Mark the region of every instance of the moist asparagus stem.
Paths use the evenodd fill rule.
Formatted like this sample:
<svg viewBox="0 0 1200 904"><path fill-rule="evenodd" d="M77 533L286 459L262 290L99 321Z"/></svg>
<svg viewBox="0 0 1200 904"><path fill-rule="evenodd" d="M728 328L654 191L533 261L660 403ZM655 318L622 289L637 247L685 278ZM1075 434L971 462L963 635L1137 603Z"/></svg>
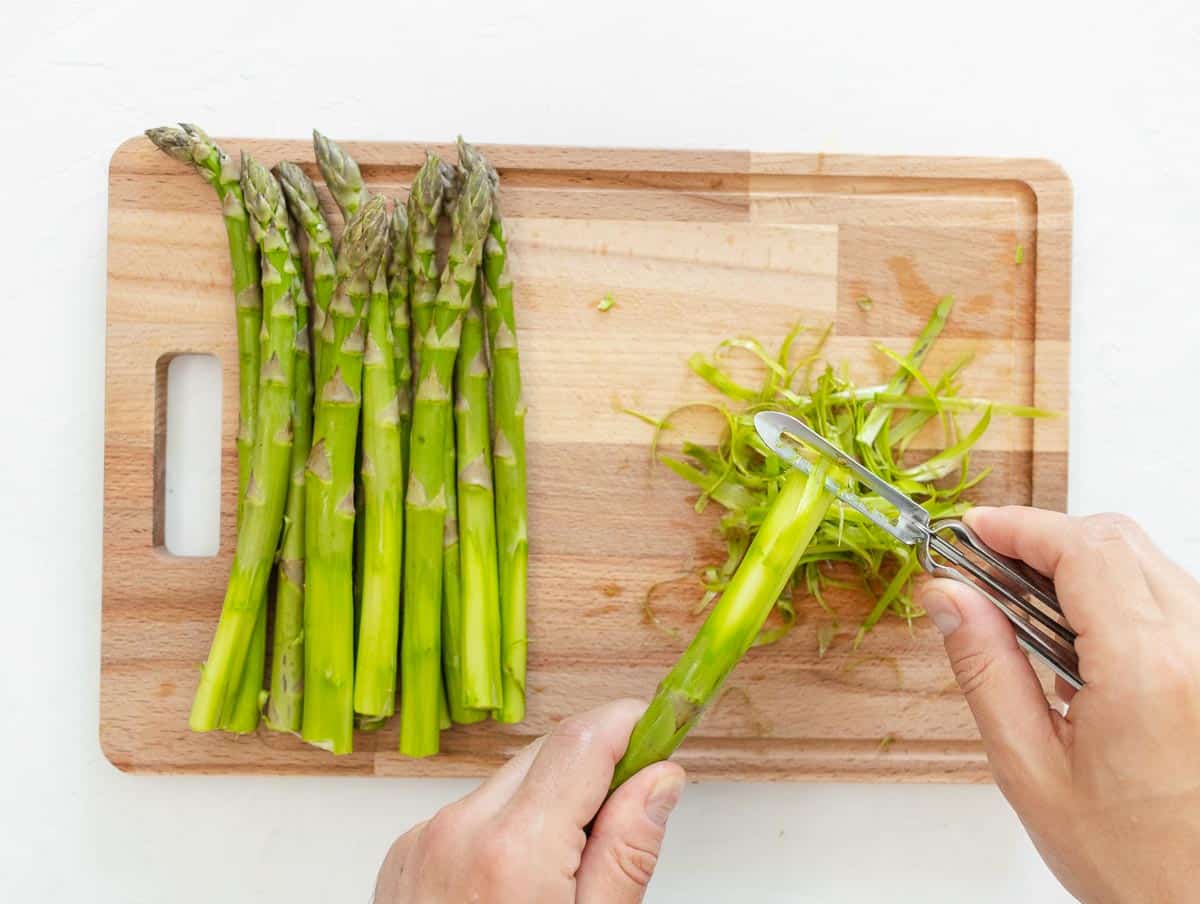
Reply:
<svg viewBox="0 0 1200 904"><path fill-rule="evenodd" d="M303 694L303 632L305 521L305 466L311 446L313 392L308 293L303 280L296 279L297 312L293 390L293 443L291 457L291 472L277 572L270 683L265 720L270 729L295 733L300 732ZM291 225L293 263L299 270L302 259L296 240L304 231L293 217ZM312 259L308 258L307 275L315 284Z"/></svg>
<svg viewBox="0 0 1200 904"><path fill-rule="evenodd" d="M240 170L227 153L196 125L182 123L177 127L163 127L146 130L146 135L160 149L175 159L191 164L214 189L221 204L229 249L235 305L239 372L239 427L237 437L238 465L239 470L237 506L239 524L253 446L259 386L260 351L260 332L262 320L262 295L260 281L259 247L251 234L240 179Z"/></svg>
<svg viewBox="0 0 1200 904"><path fill-rule="evenodd" d="M193 730L208 731L218 727L235 707L241 676L248 660L256 623L264 606L266 587L282 525L292 444L292 388L296 340L295 269L291 256L287 218L282 192L269 172L246 154L242 159L242 186L252 232L261 249L263 301L263 343L255 433L233 563L222 612L193 702L189 723Z"/></svg>
<svg viewBox="0 0 1200 904"><path fill-rule="evenodd" d="M347 226L337 259L337 282L322 329L322 345L316 389L312 447L306 467L306 573L304 619L305 659L304 701L301 734L304 740L339 754L352 751L354 644L353 601L354 469L361 396L367 301L387 244L388 221L382 197L367 202Z"/></svg>
<svg viewBox="0 0 1200 904"><path fill-rule="evenodd" d="M410 473L405 512L404 609L401 654L401 714L400 751L409 756L435 755L439 747L439 688L441 681L441 615L443 547L447 501L446 436L449 429L453 375L463 315L471 300L491 212L491 185L485 169L477 167L469 171L464 189L454 208L450 249L429 323L420 342L418 375L411 438ZM414 305L413 318L418 330L422 328Z"/></svg>
<svg viewBox="0 0 1200 904"><path fill-rule="evenodd" d="M501 631L496 527L492 474L488 391L490 374L485 352L481 302L483 278L477 280L474 296L464 318L460 351L456 367L456 393L455 412L457 447L458 523L461 582L461 629L455 654L461 661L461 698L450 697L452 716L455 703L475 709L498 710L502 702L500 649Z"/></svg>
<svg viewBox="0 0 1200 904"><path fill-rule="evenodd" d="M320 364L321 342L326 314L336 281L336 262L332 235L321 207L315 186L299 166L289 162L281 162L274 168L282 186L290 215L301 227L305 237L304 245L307 275L312 285L312 294L310 310L311 330L311 366L314 373L318 372Z"/></svg>
<svg viewBox="0 0 1200 904"><path fill-rule="evenodd" d="M511 275L509 271L506 234L498 203L498 180L492 180L497 185L484 257L485 287L484 308L492 371L493 446L492 450L500 590L502 705L496 717L499 722L514 723L522 721L525 713L527 635L526 630L526 599L528 554L525 421L526 407L522 391Z"/></svg>
<svg viewBox="0 0 1200 904"><path fill-rule="evenodd" d="M364 525L362 541L363 557L362 595L354 690L354 712L371 717L389 717L394 711L399 631L401 565L403 545L403 456L399 434L399 403L393 347L388 274L381 265L374 281L369 304L363 380L361 480L364 504L359 521Z"/></svg>
<svg viewBox="0 0 1200 904"><path fill-rule="evenodd" d="M730 583L679 660L658 687L656 695L633 730L626 752L616 766L611 787L615 789L645 766L669 757L696 723L729 674L754 641L780 595L791 578L834 498L824 485L831 469L828 460L819 460L810 479L798 471L790 472Z"/></svg>
<svg viewBox="0 0 1200 904"><path fill-rule="evenodd" d="M313 129L313 140L315 156L323 178L342 214L344 220L348 222L369 199L369 194L364 184L357 161L334 141Z"/></svg>

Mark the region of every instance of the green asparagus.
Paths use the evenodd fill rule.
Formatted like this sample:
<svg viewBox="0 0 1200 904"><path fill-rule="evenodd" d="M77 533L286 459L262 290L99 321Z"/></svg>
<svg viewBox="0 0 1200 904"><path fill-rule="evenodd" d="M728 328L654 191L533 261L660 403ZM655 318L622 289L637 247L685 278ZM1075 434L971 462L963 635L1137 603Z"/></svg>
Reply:
<svg viewBox="0 0 1200 904"><path fill-rule="evenodd" d="M527 639L526 626L526 598L528 550L526 480L525 404L522 390L513 299L513 283L509 272L507 238L499 206L497 189L484 255L485 288L484 307L492 371L493 440L492 445L497 541L499 555L502 685L502 705L496 719L513 724L524 719Z"/></svg>
<svg viewBox="0 0 1200 904"><path fill-rule="evenodd" d="M395 372L388 275L381 265L374 281L369 304L363 380L361 478L364 506L359 518L363 526L363 572L354 692L354 712L371 717L385 717L394 713L400 609L400 586L403 543L403 456L399 434L400 405Z"/></svg>
<svg viewBox="0 0 1200 904"><path fill-rule="evenodd" d="M305 535L305 467L311 444L313 393L308 293L303 281L296 279L297 312L293 396L293 443L291 457L291 472L277 572L270 686L266 714L267 726L275 730L298 733L301 725L304 668L303 663L303 606ZM299 270L302 258L297 241L293 241L293 263ZM293 217L290 233L294 240L305 233ZM313 258L309 257L308 277L315 277Z"/></svg>
<svg viewBox="0 0 1200 904"><path fill-rule="evenodd" d="M447 192L453 181L453 170L435 155L429 154L414 178L407 205L410 281L411 326L413 339L419 355L419 345L430 325L433 308L438 292L438 279L436 245L438 226Z"/></svg>
<svg viewBox="0 0 1200 904"><path fill-rule="evenodd" d="M318 166L329 190L342 213L344 220L348 222L369 199L369 194L365 187L358 165L355 160L334 141L314 130L313 135L314 150Z"/></svg>
<svg viewBox="0 0 1200 904"><path fill-rule="evenodd" d="M787 477L736 573L682 656L660 684L648 708L634 728L626 751L616 767L611 787L616 788L642 768L670 756L699 719L734 666L751 646L821 523L835 496L825 486L831 469L827 459L816 462L811 479L794 470Z"/></svg>
<svg viewBox="0 0 1200 904"><path fill-rule="evenodd" d="M412 414L412 354L410 332L409 294L411 277L409 269L408 216L406 205L396 202L394 206L391 233L392 246L389 262L388 280L393 342L394 368L397 390L400 441L404 456L404 478L407 479L407 462Z"/></svg>
<svg viewBox="0 0 1200 904"><path fill-rule="evenodd" d="M446 436L449 429L453 375L464 311L470 304L490 216L493 195L487 172L478 166L468 172L465 186L453 212L451 243L431 317L420 341L418 374L411 438L410 473L405 512L404 609L401 656L402 693L400 751L408 756L426 756L438 752L439 694L441 667L441 616L443 547L447 499ZM422 331L415 304L417 298L414 286L413 324Z"/></svg>
<svg viewBox="0 0 1200 904"><path fill-rule="evenodd" d="M178 127L163 127L146 130L146 134L155 145L173 158L193 165L203 178L213 186L222 205L232 270L232 284L235 301L237 340L239 364L239 425L237 440L239 474L237 511L240 524L242 501L250 468L259 388L260 334L262 318L262 296L260 282L259 248L250 231L240 177L240 171L230 158L205 132L195 125L183 123Z"/></svg>
<svg viewBox="0 0 1200 904"><path fill-rule="evenodd" d="M326 314L336 281L336 263L332 235L321 207L315 186L299 166L288 162L280 162L275 169L286 197L289 213L301 227L305 237L306 272L312 285L312 294L310 311L312 368L314 373L319 372L321 348L320 337L323 331Z"/></svg>
<svg viewBox="0 0 1200 904"><path fill-rule="evenodd" d="M291 255L286 211L280 187L268 171L247 155L242 158L242 187L254 237L262 252L263 321L261 357L265 359L260 372L256 428L234 558L221 616L193 703L189 722L194 731L211 731L231 718L258 621L264 608L267 583L282 526L292 442L292 391L296 338L295 269Z"/></svg>
<svg viewBox="0 0 1200 904"><path fill-rule="evenodd" d="M337 258L337 284L321 331L322 353L320 357L311 451L306 468L306 573L304 619L305 657L304 700L301 735L307 741L340 754L351 751L353 740L353 604L354 462L361 394L367 300L380 267L388 238L388 218L382 197L369 200L348 224Z"/></svg>
<svg viewBox="0 0 1200 904"><path fill-rule="evenodd" d="M501 633L496 532L488 399L489 369L485 353L481 302L483 278L478 278L473 302L465 314L456 373L455 419L457 443L458 525L461 568L461 633L456 654L461 660L461 699L450 698L451 709L456 703L476 709L499 710L502 698L500 649Z"/></svg>

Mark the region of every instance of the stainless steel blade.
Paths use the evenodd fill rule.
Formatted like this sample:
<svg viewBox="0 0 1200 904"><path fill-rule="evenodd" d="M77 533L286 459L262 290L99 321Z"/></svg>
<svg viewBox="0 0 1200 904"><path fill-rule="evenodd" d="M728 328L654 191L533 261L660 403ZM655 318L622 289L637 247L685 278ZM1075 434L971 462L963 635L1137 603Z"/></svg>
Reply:
<svg viewBox="0 0 1200 904"><path fill-rule="evenodd" d="M797 418L780 412L764 411L754 415L754 428L767 447L790 465L807 474L812 474L812 465L801 453L802 446L807 445L846 468L898 511L896 522L866 505L860 497L839 486L831 479L827 479L826 486L841 501L906 544L913 544L923 540L928 534L929 517L927 511L902 492L874 474L840 449L830 443Z"/></svg>

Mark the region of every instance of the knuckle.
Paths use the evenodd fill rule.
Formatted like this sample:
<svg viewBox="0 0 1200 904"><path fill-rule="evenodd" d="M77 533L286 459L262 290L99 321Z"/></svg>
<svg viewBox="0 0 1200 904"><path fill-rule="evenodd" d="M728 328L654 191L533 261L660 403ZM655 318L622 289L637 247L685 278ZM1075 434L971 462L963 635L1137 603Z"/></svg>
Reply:
<svg viewBox="0 0 1200 904"><path fill-rule="evenodd" d="M1081 523L1081 538L1086 546L1098 546L1113 543L1131 544L1140 536L1141 528L1135 520L1126 515L1117 513L1102 513L1085 517Z"/></svg>
<svg viewBox="0 0 1200 904"><path fill-rule="evenodd" d="M969 697L980 689L985 686L989 679L995 662L994 656L986 651L974 651L954 657L951 663L955 677L964 695Z"/></svg>
<svg viewBox="0 0 1200 904"><path fill-rule="evenodd" d="M469 822L467 813L461 802L446 806L437 812L427 825L421 835L422 846L430 853L434 855L442 854L457 847L461 843L468 829Z"/></svg>
<svg viewBox="0 0 1200 904"><path fill-rule="evenodd" d="M586 747L593 741L595 734L595 729L587 720L577 716L571 716L561 721L552 733L555 737L574 746Z"/></svg>
<svg viewBox="0 0 1200 904"><path fill-rule="evenodd" d="M526 845L521 843L515 831L506 826L502 825L482 839L479 847L477 865L485 881L494 892L509 887L516 876L522 872Z"/></svg>
<svg viewBox="0 0 1200 904"><path fill-rule="evenodd" d="M658 845L639 844L627 839L620 839L608 846L609 856L614 866L629 882L638 887L646 887L650 882L658 860Z"/></svg>

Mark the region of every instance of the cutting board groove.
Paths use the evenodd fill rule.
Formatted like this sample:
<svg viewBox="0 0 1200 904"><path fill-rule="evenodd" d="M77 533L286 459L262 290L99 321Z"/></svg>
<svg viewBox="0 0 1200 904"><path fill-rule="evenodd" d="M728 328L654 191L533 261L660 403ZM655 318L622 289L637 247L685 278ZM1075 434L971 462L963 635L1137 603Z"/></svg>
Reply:
<svg viewBox="0 0 1200 904"><path fill-rule="evenodd" d="M860 384L885 378L890 370L874 343L904 349L941 294L955 293L959 305L928 367L933 371L969 350L977 355L966 376L968 393L1060 411L1062 418L1034 423L998 419L973 460L994 470L977 499L1063 508L1066 500L1071 188L1063 171L1047 161L505 146L483 147L503 176L528 402L531 549L529 713L525 725L460 727L444 735L443 755L419 762L398 756L395 727L357 736L355 753L339 759L272 732L242 738L188 733L187 710L219 610L234 540L236 347L223 226L213 192L195 174L135 137L117 149L110 166L103 591L100 738L105 755L123 771L480 776L570 713L621 695L647 697L684 642L699 589L688 574L723 555L710 512L696 517L686 486L648 461L648 428L616 410L622 404L655 414L706 394L686 369L687 356L740 333L776 344L794 321L834 328L827 357L848 362ZM848 642L867 601L844 594L835 598L842 632L825 658L817 656L818 613L806 606L797 629L780 644L752 652L677 757L696 778L981 781L988 777L978 737L931 626L885 621L855 653ZM173 557L163 545L167 365L181 353L213 354L222 362L222 513L220 551L210 558ZM426 149L413 143L348 143L372 189L401 198ZM266 164L291 158L316 175L307 141L225 140L228 150L248 149ZM644 616L646 593L661 582L652 600L658 628ZM617 306L600 314L595 303L609 293Z"/></svg>

